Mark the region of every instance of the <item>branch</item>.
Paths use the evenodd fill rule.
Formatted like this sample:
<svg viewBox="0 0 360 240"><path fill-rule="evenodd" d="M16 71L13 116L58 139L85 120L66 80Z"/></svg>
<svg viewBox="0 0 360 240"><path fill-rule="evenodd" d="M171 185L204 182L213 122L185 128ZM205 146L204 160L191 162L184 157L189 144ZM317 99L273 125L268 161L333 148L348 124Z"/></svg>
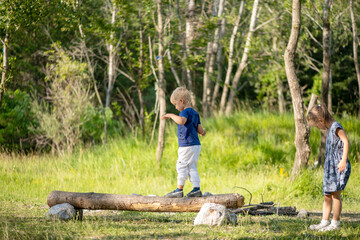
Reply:
<svg viewBox="0 0 360 240"><path fill-rule="evenodd" d="M316 25L322 30L323 30L323 27L313 18L309 15L309 12L308 14L305 10L304 13L304 14L314 22L315 22Z"/></svg>
<svg viewBox="0 0 360 240"><path fill-rule="evenodd" d="M149 48L150 62L152 71L154 76L156 80L157 83L159 80L156 74L156 71L153 64L153 58L152 47L151 38L149 35L148 39L149 43Z"/></svg>
<svg viewBox="0 0 360 240"><path fill-rule="evenodd" d="M316 43L322 48L323 48L323 45L314 37L306 26L305 25L305 29L306 31L309 35L315 42Z"/></svg>
<svg viewBox="0 0 360 240"><path fill-rule="evenodd" d="M261 28L262 27L266 25L276 19L280 18L281 14L279 14L279 16L273 18L263 23L257 27L255 28L254 32Z"/></svg>

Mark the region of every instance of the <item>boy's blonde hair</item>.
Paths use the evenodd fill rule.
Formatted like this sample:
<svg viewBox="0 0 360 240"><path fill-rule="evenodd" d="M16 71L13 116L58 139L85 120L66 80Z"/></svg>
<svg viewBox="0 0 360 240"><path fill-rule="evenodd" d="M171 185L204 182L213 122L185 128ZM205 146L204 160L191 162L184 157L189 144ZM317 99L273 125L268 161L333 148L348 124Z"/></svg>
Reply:
<svg viewBox="0 0 360 240"><path fill-rule="evenodd" d="M173 104L177 102L181 99L187 104L191 104L191 99L190 92L184 87L177 87L173 92L170 99L171 103Z"/></svg>
<svg viewBox="0 0 360 240"><path fill-rule="evenodd" d="M335 121L334 119L329 112L324 104L320 104L318 105L313 107L309 112L307 116L307 119L311 126L313 122L314 123L317 123L321 121L323 121L326 126L328 126L334 121Z"/></svg>

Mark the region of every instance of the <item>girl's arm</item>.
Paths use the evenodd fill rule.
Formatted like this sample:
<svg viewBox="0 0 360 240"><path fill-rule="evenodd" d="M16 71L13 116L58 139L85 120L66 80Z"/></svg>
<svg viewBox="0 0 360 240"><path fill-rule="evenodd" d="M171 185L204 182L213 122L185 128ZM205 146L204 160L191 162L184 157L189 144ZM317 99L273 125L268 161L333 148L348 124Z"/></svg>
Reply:
<svg viewBox="0 0 360 240"><path fill-rule="evenodd" d="M197 129L197 131L201 136L205 136L207 132L206 132L205 128L202 127L201 124L198 124Z"/></svg>
<svg viewBox="0 0 360 240"><path fill-rule="evenodd" d="M344 171L346 167L346 162L348 157L349 147L349 142L347 137L343 129L338 128L336 131L336 133L342 141L344 145L343 148L343 154L342 159L339 164L338 167L340 173Z"/></svg>
<svg viewBox="0 0 360 240"><path fill-rule="evenodd" d="M186 123L187 119L188 118L183 117L170 113L163 115L162 119L171 119L176 123L180 125L184 125Z"/></svg>

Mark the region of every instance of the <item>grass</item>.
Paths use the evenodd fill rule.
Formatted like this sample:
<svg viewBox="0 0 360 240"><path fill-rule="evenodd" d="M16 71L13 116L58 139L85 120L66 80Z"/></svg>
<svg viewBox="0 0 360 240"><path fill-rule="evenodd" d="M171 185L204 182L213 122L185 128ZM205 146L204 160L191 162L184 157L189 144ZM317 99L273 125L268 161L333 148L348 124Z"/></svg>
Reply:
<svg viewBox="0 0 360 240"><path fill-rule="evenodd" d="M93 212L86 216L84 221L55 222L47 221L45 217L48 210L46 203L47 196L52 190L125 194L137 193L145 195L150 194L164 195L176 186L176 174L175 167L177 152L176 126L172 123L166 130L166 145L161 165L155 161L156 144L148 145L148 140L130 136L111 140L104 146L83 147L73 154L64 156L38 155L19 156L15 155L2 155L0 165L0 239L59 239L88 238L92 239L139 238L186 238L228 239L237 238L294 238L307 239L326 238L337 239L344 238L355 239L360 237L359 223L360 201L359 191L360 173L359 159L360 149L360 123L356 118L347 117L340 120L351 142L349 157L352 164L352 174L343 195L343 215L348 214L344 219L341 231L333 233L312 233L307 230L308 225L319 220L321 216L315 213L308 219L275 216L263 217L239 216L237 226L205 227L192 225L196 214L192 213L169 214L107 211ZM322 169L312 167L317 155L320 138L320 133L317 129L312 130L310 142L313 151L309 163L309 167L294 181L289 180L295 153L293 116L289 114L280 116L263 112L240 112L230 117L216 117L209 119L203 119L202 123L208 132L207 137L201 138L202 149L198 168L203 192L220 193L237 192L245 196L245 203L249 202L249 193L234 186L247 188L253 195L252 202L273 201L282 206L294 206L298 209L319 212L322 208ZM191 191L191 184L186 183L184 192Z"/></svg>

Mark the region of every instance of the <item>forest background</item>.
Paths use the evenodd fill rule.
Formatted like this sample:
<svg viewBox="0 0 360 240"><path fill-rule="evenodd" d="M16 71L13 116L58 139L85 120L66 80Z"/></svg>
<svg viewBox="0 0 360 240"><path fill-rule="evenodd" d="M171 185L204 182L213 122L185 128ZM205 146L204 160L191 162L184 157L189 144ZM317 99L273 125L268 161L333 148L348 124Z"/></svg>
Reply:
<svg viewBox="0 0 360 240"><path fill-rule="evenodd" d="M119 229L112 224L119 217L123 225L120 235L133 237L182 236L182 223L199 238L207 229L193 230L188 215L176 216L174 221L159 215L118 214L113 222L99 222L98 229L91 224L48 225L40 226L31 220L46 213L46 196L53 190L85 192L164 194L172 189L176 182L175 162L177 145L175 124L159 119L166 112L178 113L168 99L177 86L185 86L191 91L194 108L201 114L202 122L209 134L201 140L203 147L199 169L203 189L216 193L234 192L234 186L243 186L253 193L253 201L271 200L298 207L320 210L322 205L321 192L324 133L309 128L305 116L313 95L319 96L318 103L324 103L343 125L350 141L349 158L354 170L343 196L345 212L359 211L359 195L360 125L360 77L357 53L359 47L358 36L360 4L356 1L301 1L301 25L294 26L294 4L300 1L250 0L143 0L135 1L113 0L2 0L0 4L1 75L0 96L0 179L2 188L0 198L0 235L7 239L27 239L52 237L89 236L110 236ZM231 228L227 234L221 229L214 230L213 237L268 237L269 230L273 237L297 236L307 231L308 220L266 220L265 227L263 221L241 219L239 228ZM290 35L294 29L300 30L293 57L295 80L287 73L290 51ZM342 232L331 237L359 236L356 220L347 224ZM142 234L137 225L144 225ZM241 192L248 202L247 192ZM140 231L134 236L133 228ZM150 220L144 223L142 217Z"/></svg>

